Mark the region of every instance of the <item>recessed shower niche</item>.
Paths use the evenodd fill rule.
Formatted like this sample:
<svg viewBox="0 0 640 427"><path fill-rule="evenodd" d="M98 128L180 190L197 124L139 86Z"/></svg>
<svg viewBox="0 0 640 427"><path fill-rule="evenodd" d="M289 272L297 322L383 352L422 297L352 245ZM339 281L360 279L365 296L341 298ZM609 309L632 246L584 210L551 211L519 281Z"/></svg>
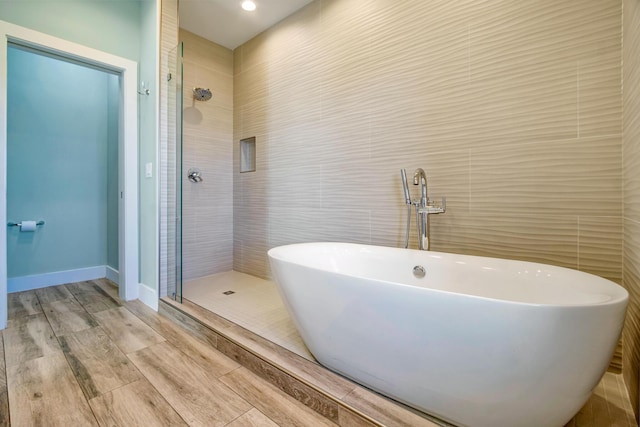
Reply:
<svg viewBox="0 0 640 427"><path fill-rule="evenodd" d="M240 173L251 172L256 172L256 138L254 137L244 139L240 140Z"/></svg>

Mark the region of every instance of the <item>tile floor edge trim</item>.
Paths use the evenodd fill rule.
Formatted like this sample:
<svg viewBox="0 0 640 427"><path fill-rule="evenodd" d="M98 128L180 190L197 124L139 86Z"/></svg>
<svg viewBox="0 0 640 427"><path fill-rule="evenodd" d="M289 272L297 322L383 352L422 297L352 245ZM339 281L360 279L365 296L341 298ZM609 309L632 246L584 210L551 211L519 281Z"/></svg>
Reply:
<svg viewBox="0 0 640 427"><path fill-rule="evenodd" d="M385 427L385 425L376 420L345 402L304 379L296 375L281 365L250 349L227 334L222 330L216 328L212 325L207 324L205 320L199 318L179 303L167 298L163 298L159 301L170 308L177 311L208 328L214 332L232 343L245 352L261 360L288 377L292 380L298 382L325 397L336 404L343 409L359 417L364 421L368 422L374 426ZM331 421L335 423L335 420L318 411L313 407L308 405L308 401L300 400L298 395L289 393L285 389L284 392ZM275 386L282 390L271 377L264 377L258 373L257 374ZM301 358L302 363L314 363ZM250 365L244 366L254 372ZM247 331L251 334L256 335L249 331ZM239 360L238 363L242 364Z"/></svg>

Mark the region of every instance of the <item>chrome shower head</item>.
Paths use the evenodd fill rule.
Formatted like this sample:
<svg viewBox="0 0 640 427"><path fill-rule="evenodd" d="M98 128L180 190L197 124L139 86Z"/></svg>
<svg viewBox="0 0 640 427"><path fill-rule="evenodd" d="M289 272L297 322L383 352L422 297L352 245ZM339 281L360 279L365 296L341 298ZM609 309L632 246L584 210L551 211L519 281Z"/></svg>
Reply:
<svg viewBox="0 0 640 427"><path fill-rule="evenodd" d="M194 99L200 101L207 101L211 99L212 97L212 92L207 88L194 88L193 91Z"/></svg>

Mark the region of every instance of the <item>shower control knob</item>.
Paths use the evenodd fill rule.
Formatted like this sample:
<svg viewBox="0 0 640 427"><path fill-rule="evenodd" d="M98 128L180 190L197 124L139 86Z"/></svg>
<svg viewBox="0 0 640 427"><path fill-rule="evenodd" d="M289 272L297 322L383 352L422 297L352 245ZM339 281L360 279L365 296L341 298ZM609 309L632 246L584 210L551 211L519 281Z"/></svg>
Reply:
<svg viewBox="0 0 640 427"><path fill-rule="evenodd" d="M192 168L188 170L187 176L188 178L191 182L196 183L203 181L200 170L196 168Z"/></svg>

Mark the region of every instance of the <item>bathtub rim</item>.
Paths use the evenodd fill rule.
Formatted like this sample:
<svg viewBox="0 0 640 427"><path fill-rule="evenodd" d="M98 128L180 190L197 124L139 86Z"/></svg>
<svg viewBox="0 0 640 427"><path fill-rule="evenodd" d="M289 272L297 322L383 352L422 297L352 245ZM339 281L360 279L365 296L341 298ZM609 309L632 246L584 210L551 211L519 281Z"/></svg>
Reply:
<svg viewBox="0 0 640 427"><path fill-rule="evenodd" d="M381 285L407 287L427 292L472 299L489 303L511 305L540 309L582 309L624 304L626 312L629 299L629 293L627 289L609 279L590 273L566 267L529 261L511 259L432 251L420 251L416 249L410 249L387 246L342 242L306 242L281 245L272 248L267 251L268 258L281 262L300 266L318 272L333 274L355 279L369 281ZM335 245L357 247L392 249L400 251L425 252L433 255L456 256L494 260L501 262L505 261L530 265L543 266L577 275L595 278L599 281L606 282L608 287L613 289L608 300L591 303L562 304L558 303L539 303L519 301L457 292L413 285L411 284L360 276L352 273L332 271L309 265L296 262L277 255L281 252L298 247L307 247L312 245L330 246ZM279 289L281 284L273 277Z"/></svg>

